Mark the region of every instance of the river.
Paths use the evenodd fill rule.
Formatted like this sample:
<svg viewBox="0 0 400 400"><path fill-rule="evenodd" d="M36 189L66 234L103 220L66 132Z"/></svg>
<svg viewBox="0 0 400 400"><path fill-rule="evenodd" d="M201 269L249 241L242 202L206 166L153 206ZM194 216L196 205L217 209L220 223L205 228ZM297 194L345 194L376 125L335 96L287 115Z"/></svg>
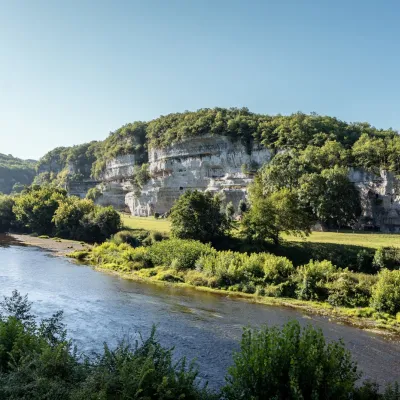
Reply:
<svg viewBox="0 0 400 400"><path fill-rule="evenodd" d="M64 258L54 256L50 253L33 247L23 247L4 243L0 248L0 296L9 295L15 288L34 302L33 310L39 317L46 317L58 310L63 310L69 335L82 351L100 350L104 341L115 344L123 335L135 336L139 330L143 335L147 334L155 323L160 340L167 347L175 347L176 356L186 356L189 360L196 358L201 378L208 381L211 387L217 387L223 384L226 371L232 360L232 352L237 349L243 326L259 326L263 324L280 325L292 319L298 319L302 325L310 323L321 328L328 340L342 338L366 377L382 383L400 379L400 343L389 341L378 335L347 326L331 322L325 317L305 315L300 312L286 308L253 304L191 289L134 282L94 270L88 266L78 265Z"/></svg>

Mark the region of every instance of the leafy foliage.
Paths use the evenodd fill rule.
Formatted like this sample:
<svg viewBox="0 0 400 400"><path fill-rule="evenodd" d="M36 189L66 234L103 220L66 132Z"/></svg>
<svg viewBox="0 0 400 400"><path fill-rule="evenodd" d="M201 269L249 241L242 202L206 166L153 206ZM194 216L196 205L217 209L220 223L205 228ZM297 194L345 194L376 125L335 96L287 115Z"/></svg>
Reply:
<svg viewBox="0 0 400 400"><path fill-rule="evenodd" d="M259 330L245 329L242 336L240 352L234 354L234 365L230 367L224 392L226 399L304 399L337 400L350 398L349 394L354 391L356 382L360 375L357 370L357 366L351 359L351 355L342 342L326 343L321 330L316 329L309 325L302 330L297 321L293 321L284 326L282 330L266 326Z"/></svg>
<svg viewBox="0 0 400 400"><path fill-rule="evenodd" d="M192 239L199 240L203 242L212 242L224 236L230 225L228 219L225 214L221 209L221 199L217 196L213 196L209 193L203 193L196 190L194 191L186 191L175 203L171 210L170 218L172 225L172 235L177 238L186 239Z"/></svg>
<svg viewBox="0 0 400 400"><path fill-rule="evenodd" d="M305 206L310 208L313 214L320 221L327 226L336 227L351 226L355 224L361 214L360 194L348 177L348 172L346 169L335 167L336 168L323 170L320 174L313 173L313 174L304 175L300 180L299 199Z"/></svg>
<svg viewBox="0 0 400 400"><path fill-rule="evenodd" d="M13 212L13 208L15 203L15 200L10 196L4 195L0 195L0 232L7 232L15 223L15 216Z"/></svg>
<svg viewBox="0 0 400 400"><path fill-rule="evenodd" d="M313 223L313 219L300 205L295 191L288 189L281 189L275 192L265 194L262 185L262 181L256 178L249 191L250 208L244 215L242 223L243 231L247 238L257 241L263 241L270 238L275 244L279 244L280 236L283 232L298 235L303 235L308 234Z"/></svg>
<svg viewBox="0 0 400 400"><path fill-rule="evenodd" d="M0 192L6 194L10 194L13 190L14 187L18 188L18 185L30 185L33 181L35 174L35 167L36 161L32 160L21 160L10 155L0 154Z"/></svg>
<svg viewBox="0 0 400 400"><path fill-rule="evenodd" d="M0 199L0 214L4 209L4 229L9 229L13 222L13 218L25 228L32 232L40 234L56 234L60 237L91 242L102 242L118 231L121 227L121 219L119 214L111 207L96 206L91 200L74 197L67 197L65 190L49 186L33 186L26 189L14 199ZM12 204L12 214L9 213Z"/></svg>
<svg viewBox="0 0 400 400"><path fill-rule="evenodd" d="M371 303L378 311L382 311L394 315L400 311L400 270L390 271L384 268L378 275L379 279L373 290Z"/></svg>
<svg viewBox="0 0 400 400"><path fill-rule="evenodd" d="M135 156L137 165L138 164L146 163L148 158L147 152L146 133L147 124L142 122L133 122L125 125L115 131L110 133L107 139L100 143L96 150L96 159L92 166L92 174L95 178L99 178L104 170L106 165L106 162L118 156L132 154Z"/></svg>
<svg viewBox="0 0 400 400"><path fill-rule="evenodd" d="M66 191L61 189L57 189L46 186L41 187L37 186L33 186L26 189L23 194L15 198L15 203L13 210L17 221L18 221L31 231L40 234L51 234L55 226L53 222L53 217L61 202L66 199Z"/></svg>

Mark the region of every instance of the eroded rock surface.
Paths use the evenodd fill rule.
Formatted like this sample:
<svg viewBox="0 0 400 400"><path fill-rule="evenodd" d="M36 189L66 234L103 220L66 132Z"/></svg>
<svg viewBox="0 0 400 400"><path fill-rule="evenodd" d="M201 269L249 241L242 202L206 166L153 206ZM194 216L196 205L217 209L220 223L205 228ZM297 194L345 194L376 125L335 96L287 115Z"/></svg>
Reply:
<svg viewBox="0 0 400 400"><path fill-rule="evenodd" d="M231 201L236 208L240 200L245 198L247 185L252 181L251 173L243 173L243 169L256 169L271 158L271 152L267 149L255 144L248 148L241 142L233 142L230 138L222 136L205 136L196 138L191 138L169 147L161 149L153 149L149 150L150 173L152 177L148 183L140 191L132 191L126 195L126 203L133 215L151 215L155 212L162 214L169 211L176 199L186 190L193 189L223 193L227 202Z"/></svg>

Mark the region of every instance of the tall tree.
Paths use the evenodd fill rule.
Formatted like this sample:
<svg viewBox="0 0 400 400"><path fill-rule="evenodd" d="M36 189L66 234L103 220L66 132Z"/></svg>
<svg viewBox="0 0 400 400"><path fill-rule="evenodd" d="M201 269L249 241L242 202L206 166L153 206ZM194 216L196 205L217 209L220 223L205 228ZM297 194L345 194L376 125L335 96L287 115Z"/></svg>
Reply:
<svg viewBox="0 0 400 400"><path fill-rule="evenodd" d="M316 173L304 175L300 180L299 198L303 205L310 208L311 211L320 222L328 226L340 228L346 226L350 226L356 223L361 213L361 206L359 193L356 187L348 178L348 169L336 167L335 168L323 170L320 175Z"/></svg>
<svg viewBox="0 0 400 400"><path fill-rule="evenodd" d="M203 242L211 242L223 236L226 232L230 225L225 213L221 209L221 199L217 196L213 196L209 193L204 193L196 190L194 191L186 191L175 203L171 211L170 218L172 225L172 233L174 237L185 239L192 239L199 240Z"/></svg>

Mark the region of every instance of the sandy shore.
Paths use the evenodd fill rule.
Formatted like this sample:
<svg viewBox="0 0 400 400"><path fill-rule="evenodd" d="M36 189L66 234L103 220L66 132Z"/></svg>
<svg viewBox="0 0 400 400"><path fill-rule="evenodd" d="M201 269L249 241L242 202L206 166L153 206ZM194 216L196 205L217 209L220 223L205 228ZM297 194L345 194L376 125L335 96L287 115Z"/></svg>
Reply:
<svg viewBox="0 0 400 400"><path fill-rule="evenodd" d="M58 256L65 256L69 253L73 251L80 250L84 250L90 248L91 246L85 243L76 241L54 238L48 238L48 239L22 234L10 234L5 235L2 239L1 237L0 240L6 242L10 244L16 244L33 246L41 248L52 252Z"/></svg>

